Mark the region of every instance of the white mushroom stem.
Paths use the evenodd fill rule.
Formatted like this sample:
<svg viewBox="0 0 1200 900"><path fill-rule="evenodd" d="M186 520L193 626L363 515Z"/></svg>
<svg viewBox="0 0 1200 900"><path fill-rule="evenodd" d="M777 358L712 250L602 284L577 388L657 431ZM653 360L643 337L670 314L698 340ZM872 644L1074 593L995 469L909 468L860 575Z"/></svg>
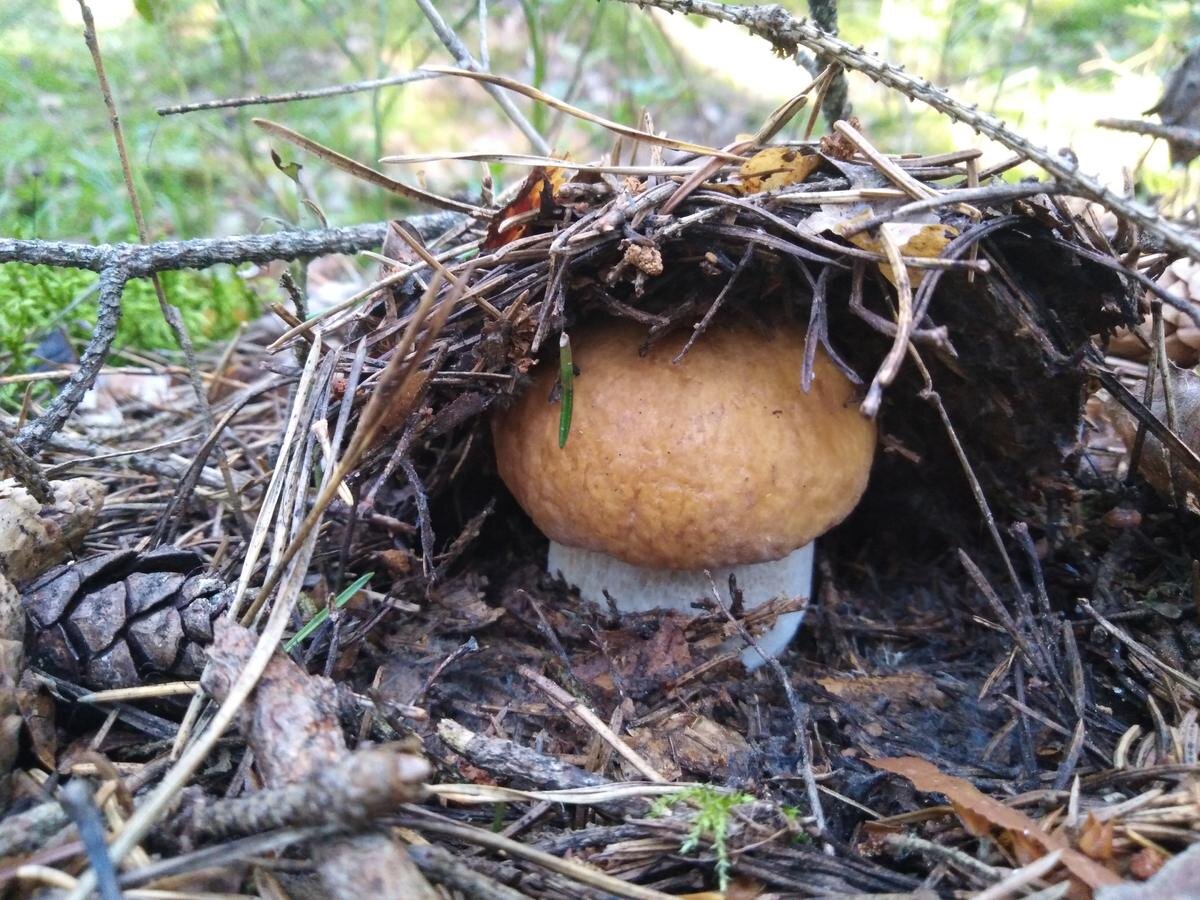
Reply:
<svg viewBox="0 0 1200 900"><path fill-rule="evenodd" d="M713 582L722 593L722 601L728 603L727 588L730 574L734 575L746 609L751 609L778 597L809 597L811 593L814 543L810 543L775 561L715 568L708 571L655 569L631 565L599 552L566 546L551 540L548 558L548 572L562 576L566 582L578 588L582 599L606 606L605 591L612 597L619 611L633 613L662 608L695 614L694 602L701 598L711 598ZM756 638L759 647L770 656L778 656L790 642L802 621L804 611L783 614L767 632ZM762 665L764 661L753 648L746 648L741 659L749 670Z"/></svg>

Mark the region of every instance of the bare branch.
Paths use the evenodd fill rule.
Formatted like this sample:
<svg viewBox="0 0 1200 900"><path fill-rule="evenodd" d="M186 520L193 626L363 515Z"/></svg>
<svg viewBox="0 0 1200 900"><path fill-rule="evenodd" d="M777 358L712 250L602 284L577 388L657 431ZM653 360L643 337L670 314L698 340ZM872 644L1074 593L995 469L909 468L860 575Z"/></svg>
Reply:
<svg viewBox="0 0 1200 900"><path fill-rule="evenodd" d="M926 79L915 77L861 47L855 47L790 14L778 5L751 6L723 4L709 0L620 0L629 4L675 12L696 14L741 25L771 42L777 49L790 55L801 45L849 69L858 71L912 99L919 100L952 119L963 123L1035 163L1052 175L1071 193L1094 201L1131 221L1175 251L1200 261L1200 236L1193 230L1174 223L1149 206L1121 196L1092 177L1082 173L1070 159L1039 146L1011 130L998 118L959 101Z"/></svg>
<svg viewBox="0 0 1200 900"><path fill-rule="evenodd" d="M457 62L460 67L475 72L487 71L471 54L467 47L442 17L431 0L415 0L430 23L438 37ZM505 114L527 138L538 153L545 155L551 152L550 146L504 92L495 85L484 83L484 88L493 98Z"/></svg>
<svg viewBox="0 0 1200 900"><path fill-rule="evenodd" d="M1175 144L1183 144L1195 149L1200 149L1200 130L1176 125L1172 125L1137 119L1104 118L1096 121L1096 127L1147 135L1168 140Z"/></svg>
<svg viewBox="0 0 1200 900"><path fill-rule="evenodd" d="M383 87L401 85L438 77L437 73L425 71L412 71L386 77L359 81L347 84L275 94L210 100L157 108L156 113L163 117L200 111L282 103L304 100L323 98L373 90Z"/></svg>

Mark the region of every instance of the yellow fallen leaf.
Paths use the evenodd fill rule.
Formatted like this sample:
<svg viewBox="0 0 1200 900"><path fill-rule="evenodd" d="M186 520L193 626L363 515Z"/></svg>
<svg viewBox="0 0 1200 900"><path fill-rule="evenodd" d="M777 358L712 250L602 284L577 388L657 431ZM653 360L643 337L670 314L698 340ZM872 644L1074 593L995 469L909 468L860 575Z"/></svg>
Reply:
<svg viewBox="0 0 1200 900"><path fill-rule="evenodd" d="M944 248L958 233L956 228L938 223L925 224L915 223L889 223L880 226L880 230L887 230L889 235L899 247L903 256L915 258L937 258ZM850 236L848 240L861 249L884 253L882 241L868 232L861 232ZM880 262L880 271L892 284L896 284L895 273L889 264ZM925 270L914 270L909 271L910 283L914 289L920 284Z"/></svg>
<svg viewBox="0 0 1200 900"><path fill-rule="evenodd" d="M802 182L820 166L823 160L816 154L803 154L795 148L783 147L770 147L755 154L742 165L740 171L743 193L748 194L777 189Z"/></svg>

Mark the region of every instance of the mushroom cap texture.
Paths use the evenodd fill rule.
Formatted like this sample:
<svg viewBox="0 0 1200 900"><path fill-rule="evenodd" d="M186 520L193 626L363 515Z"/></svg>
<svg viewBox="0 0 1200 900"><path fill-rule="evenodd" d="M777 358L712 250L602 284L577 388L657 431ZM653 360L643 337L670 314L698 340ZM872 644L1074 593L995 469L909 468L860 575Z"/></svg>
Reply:
<svg viewBox="0 0 1200 900"><path fill-rule="evenodd" d="M565 448L558 448L560 404L549 400L557 367L542 364L515 405L492 416L498 467L505 484L542 532L559 543L602 552L631 564L664 569L696 569L776 560L813 540L850 514L866 487L876 444L876 426L856 409L851 382L818 349L810 392L801 388L805 331L797 326L780 326L768 334L745 325L716 325L706 330L679 364L671 363L687 339L687 333L668 334L639 356L646 330L630 323L615 321L577 329L572 334L573 357L579 373L574 380L573 415Z"/></svg>

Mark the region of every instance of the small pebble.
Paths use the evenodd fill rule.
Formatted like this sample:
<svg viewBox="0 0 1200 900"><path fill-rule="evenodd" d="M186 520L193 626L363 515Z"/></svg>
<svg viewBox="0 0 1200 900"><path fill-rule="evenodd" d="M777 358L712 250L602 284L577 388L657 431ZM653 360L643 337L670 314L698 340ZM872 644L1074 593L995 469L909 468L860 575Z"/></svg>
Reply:
<svg viewBox="0 0 1200 900"><path fill-rule="evenodd" d="M1137 510L1117 506L1110 510L1104 515L1102 520L1105 525L1114 528L1136 528L1142 524L1142 514Z"/></svg>

